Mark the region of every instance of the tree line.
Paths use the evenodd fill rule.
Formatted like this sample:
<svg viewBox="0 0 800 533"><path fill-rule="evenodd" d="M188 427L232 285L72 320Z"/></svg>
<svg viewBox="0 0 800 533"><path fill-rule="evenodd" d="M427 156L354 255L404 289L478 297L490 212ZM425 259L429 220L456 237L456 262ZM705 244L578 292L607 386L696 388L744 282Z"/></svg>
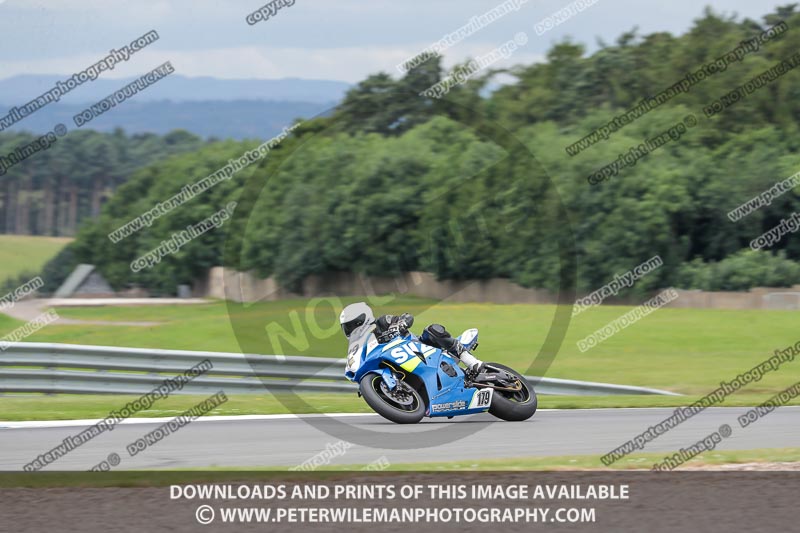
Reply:
<svg viewBox="0 0 800 533"><path fill-rule="evenodd" d="M175 131L166 135L144 134L128 135L118 129L111 133L101 133L89 130L72 132L45 149L8 169L0 179L0 233L53 236L73 236L83 220L98 216L104 203L111 197L117 186L124 182L138 169L146 166L154 161L180 153L196 150L206 144L199 137L184 131ZM7 133L0 133L0 156L4 156L35 141L38 136L28 133Z"/></svg>
<svg viewBox="0 0 800 533"><path fill-rule="evenodd" d="M737 291L758 285L787 286L800 282L800 241L788 234L768 250L750 251L748 243L799 208L797 194L789 192L733 223L727 213L800 170L797 129L800 116L800 72L788 71L711 118L702 109L800 49L800 18L793 3L756 21L704 11L683 36L662 32L641 36L635 28L589 55L583 45L566 40L553 44L543 63L485 72L453 87L439 100L419 94L459 69L444 70L439 57L431 57L397 80L385 73L373 74L354 87L332 112L306 121L263 159L117 244L110 243L107 233L256 146L257 142L215 142L189 152L153 162L118 188L96 219L85 224L58 263L94 262L116 288L134 283L166 294L205 275L208 268L220 264L276 277L287 288L297 288L308 275L343 270L383 276L416 269L432 272L442 279L480 279L505 276L524 286L554 289L574 281L580 291L590 291L657 254L665 265L639 280L632 290L642 292L668 286ZM701 67L782 21L789 29L751 53L572 156L566 148L650 96L658 94ZM189 243L155 267L133 274L129 263L180 230L216 212L230 201L239 202L233 220ZM590 186L586 177L690 115L696 121L684 135L639 158L602 183ZM489 92L493 78L500 73L513 75L516 81Z"/></svg>

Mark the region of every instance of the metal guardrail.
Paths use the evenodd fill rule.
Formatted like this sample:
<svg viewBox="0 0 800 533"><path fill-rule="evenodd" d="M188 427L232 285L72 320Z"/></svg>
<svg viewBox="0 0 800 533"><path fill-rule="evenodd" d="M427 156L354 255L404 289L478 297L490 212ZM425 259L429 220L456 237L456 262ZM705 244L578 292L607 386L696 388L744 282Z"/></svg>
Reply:
<svg viewBox="0 0 800 533"><path fill-rule="evenodd" d="M588 396L615 395L658 395L681 396L681 394L663 390L643 387L621 385L595 382L590 382L530 376L525 376L532 383L537 394L548 395L565 395Z"/></svg>
<svg viewBox="0 0 800 533"><path fill-rule="evenodd" d="M155 388L165 379L182 373L207 358L214 365L208 372L191 380L179 393L188 394L209 394L222 389L230 394L292 391L301 392L354 392L357 386L343 379L345 359L191 351L20 342L10 345L0 356L0 393L20 392L95 394L144 394ZM579 395L642 394L675 394L670 392L646 388L528 376L538 394Z"/></svg>

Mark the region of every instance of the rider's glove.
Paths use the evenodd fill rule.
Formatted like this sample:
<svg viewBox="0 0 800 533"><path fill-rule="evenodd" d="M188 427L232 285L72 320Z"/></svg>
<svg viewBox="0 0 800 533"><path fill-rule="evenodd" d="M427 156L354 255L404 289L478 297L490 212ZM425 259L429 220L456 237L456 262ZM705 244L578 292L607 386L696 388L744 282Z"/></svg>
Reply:
<svg viewBox="0 0 800 533"><path fill-rule="evenodd" d="M407 333L412 326L414 322L414 316L408 313L402 313L398 318L397 323L400 327L400 329L403 334Z"/></svg>
<svg viewBox="0 0 800 533"><path fill-rule="evenodd" d="M394 318L394 319L387 329L386 336L389 339L393 339L399 336L403 336L407 335L410 327L409 320L413 324L413 316L406 314L404 314Z"/></svg>
<svg viewBox="0 0 800 533"><path fill-rule="evenodd" d="M408 334L410 328L414 321L413 316L407 313L398 316L386 315L378 320L385 324L385 329L383 333L378 335L378 341L382 343L386 343L400 335L404 336Z"/></svg>
<svg viewBox="0 0 800 533"><path fill-rule="evenodd" d="M393 324L388 327L387 332L387 337L392 339L399 335L405 335L408 331L403 322L399 320L399 322Z"/></svg>

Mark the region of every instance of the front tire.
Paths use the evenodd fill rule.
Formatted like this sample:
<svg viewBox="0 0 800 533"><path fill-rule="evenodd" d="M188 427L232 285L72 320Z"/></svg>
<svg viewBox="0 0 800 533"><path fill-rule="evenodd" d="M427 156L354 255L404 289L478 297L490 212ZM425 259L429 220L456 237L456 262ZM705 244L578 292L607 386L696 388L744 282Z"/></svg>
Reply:
<svg viewBox="0 0 800 533"><path fill-rule="evenodd" d="M486 363L486 371L490 372L494 369L500 370L512 376L518 381L520 388L518 391L506 391L495 389L492 399L491 405L489 409L489 413L505 421L523 421L532 417L536 411L538 404L538 400L535 391L529 382L517 372L506 366L495 363Z"/></svg>
<svg viewBox="0 0 800 533"><path fill-rule="evenodd" d="M380 375L370 373L362 378L359 384L359 389L366 402L376 413L393 422L400 424L416 424L424 417L426 410L426 405L419 393L405 381L397 380L397 386L394 391L390 391Z"/></svg>

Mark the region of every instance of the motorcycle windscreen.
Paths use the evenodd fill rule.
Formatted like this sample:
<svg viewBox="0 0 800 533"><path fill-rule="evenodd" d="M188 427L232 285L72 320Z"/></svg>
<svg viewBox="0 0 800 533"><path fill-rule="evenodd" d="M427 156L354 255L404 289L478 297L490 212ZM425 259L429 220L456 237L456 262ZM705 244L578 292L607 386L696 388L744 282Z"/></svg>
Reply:
<svg viewBox="0 0 800 533"><path fill-rule="evenodd" d="M375 324L365 324L353 330L349 338L348 352L345 373L347 378L352 380L362 363L365 356L378 346L378 342L374 334ZM366 353L363 348L366 346L367 348Z"/></svg>

